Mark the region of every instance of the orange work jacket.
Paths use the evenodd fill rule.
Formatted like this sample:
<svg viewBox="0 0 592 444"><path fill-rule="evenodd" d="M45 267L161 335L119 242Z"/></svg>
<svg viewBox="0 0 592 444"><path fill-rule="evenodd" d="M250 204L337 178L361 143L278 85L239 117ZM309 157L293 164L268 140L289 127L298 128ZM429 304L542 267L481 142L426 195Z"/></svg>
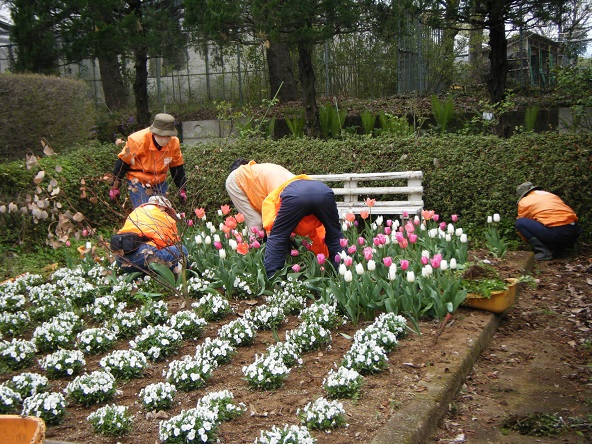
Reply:
<svg viewBox="0 0 592 444"><path fill-rule="evenodd" d="M295 234L308 237L312 242L312 252L316 254L323 253L327 258L329 254L328 249L324 241L326 233L325 228L319 220L313 215L308 215L301 220L294 231ZM281 206L281 194L285 187L295 180L313 180L306 175L298 175L285 182L270 193L265 199L262 204L262 220L264 229L270 234L273 224Z"/></svg>
<svg viewBox="0 0 592 444"><path fill-rule="evenodd" d="M247 196L251 205L257 212L261 213L263 200L275 189L284 183L285 181L294 176L290 171L280 165L268 163L257 164L253 159L247 165L243 165L238 168L235 173L234 178L237 184L244 192Z"/></svg>
<svg viewBox="0 0 592 444"><path fill-rule="evenodd" d="M573 222L577 222L578 218L574 211L557 196L549 192L541 190L534 190L529 193L518 202L518 218L527 218L535 220L548 227L553 227L567 225Z"/></svg>
<svg viewBox="0 0 592 444"><path fill-rule="evenodd" d="M165 212L159 206L151 204L143 204L130 213L123 227L118 233L135 233L148 238L147 244L157 247L159 249L177 244L179 240L177 225L175 219Z"/></svg>
<svg viewBox="0 0 592 444"><path fill-rule="evenodd" d="M127 178L132 181L137 180L142 184L157 185L164 182L169 168L179 166L184 164L183 158L180 148L180 143L178 137L172 137L166 146L158 150L153 140L152 134L148 128L134 133L129 136L125 145L118 156L122 161L130 165L130 168L127 174Z"/></svg>

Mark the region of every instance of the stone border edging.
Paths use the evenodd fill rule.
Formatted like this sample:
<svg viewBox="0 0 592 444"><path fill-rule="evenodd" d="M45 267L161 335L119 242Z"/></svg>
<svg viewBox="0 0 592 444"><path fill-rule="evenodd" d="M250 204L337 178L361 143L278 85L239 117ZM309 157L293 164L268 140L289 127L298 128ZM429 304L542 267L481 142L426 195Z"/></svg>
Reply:
<svg viewBox="0 0 592 444"><path fill-rule="evenodd" d="M480 354L489 344L501 321L503 314L498 315L490 313L482 329L474 332L474 337L469 338L467 347L460 351L455 359L444 367L444 371L435 372L430 375L429 382L425 382L426 391L419 394L403 408L393 413L387 423L371 442L371 444L420 444L428 442L437 429L438 422L442 419ZM524 258L523 273L530 272L534 266L534 256L533 252L527 252Z"/></svg>

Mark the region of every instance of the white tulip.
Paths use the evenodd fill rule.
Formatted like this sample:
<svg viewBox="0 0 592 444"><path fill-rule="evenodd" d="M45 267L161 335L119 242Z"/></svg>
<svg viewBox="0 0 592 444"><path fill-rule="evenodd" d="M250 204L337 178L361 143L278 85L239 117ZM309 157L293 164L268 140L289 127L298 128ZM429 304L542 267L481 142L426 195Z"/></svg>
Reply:
<svg viewBox="0 0 592 444"><path fill-rule="evenodd" d="M448 261L444 259L443 259L440 264L440 265L441 270L445 270L444 271L448 269Z"/></svg>
<svg viewBox="0 0 592 444"><path fill-rule="evenodd" d="M212 240L210 236L209 235L205 237L205 243L206 245L210 245L212 242Z"/></svg>
<svg viewBox="0 0 592 444"><path fill-rule="evenodd" d="M488 216L487 219L487 223L490 224L494 221L493 220L492 216Z"/></svg>
<svg viewBox="0 0 592 444"><path fill-rule="evenodd" d="M355 268L358 275L363 275L364 273L364 268L362 264L361 263L357 263Z"/></svg>
<svg viewBox="0 0 592 444"><path fill-rule="evenodd" d="M455 258L451 258L450 261L450 269L454 269L453 270L457 268L457 262Z"/></svg>
<svg viewBox="0 0 592 444"><path fill-rule="evenodd" d="M392 281L393 280L396 278L396 274L397 268L395 264L392 264L389 268L388 275L388 279Z"/></svg>
<svg viewBox="0 0 592 444"><path fill-rule="evenodd" d="M374 271L376 268L376 264L374 260L369 260L367 264L367 267L368 271Z"/></svg>
<svg viewBox="0 0 592 444"><path fill-rule="evenodd" d="M228 243L232 250L236 250L238 246L238 244L236 240L234 239L229 239Z"/></svg>
<svg viewBox="0 0 592 444"><path fill-rule="evenodd" d="M500 222L501 219L499 214L497 213L496 212L493 216L493 221L497 223Z"/></svg>
<svg viewBox="0 0 592 444"><path fill-rule="evenodd" d="M449 223L447 227L447 233L452 234L450 235L454 234L455 230L454 225L451 223Z"/></svg>
<svg viewBox="0 0 592 444"><path fill-rule="evenodd" d="M198 243L198 245L203 243L203 239L201 234L199 234L195 236L195 241L197 245Z"/></svg>
<svg viewBox="0 0 592 444"><path fill-rule="evenodd" d="M220 249L219 252L219 256L221 259L225 259L226 257L226 251L224 249Z"/></svg>
<svg viewBox="0 0 592 444"><path fill-rule="evenodd" d="M413 271L408 271L407 274L407 282L412 283L415 281L415 276Z"/></svg>
<svg viewBox="0 0 592 444"><path fill-rule="evenodd" d="M455 235L458 237L460 237L463 233L463 229L461 228L457 228L455 231Z"/></svg>
<svg viewBox="0 0 592 444"><path fill-rule="evenodd" d="M344 278L345 282L352 282L353 278L353 276L351 270L347 270L345 273Z"/></svg>
<svg viewBox="0 0 592 444"><path fill-rule="evenodd" d="M219 234L214 234L213 239L214 242L220 242L221 240Z"/></svg>
<svg viewBox="0 0 592 444"><path fill-rule="evenodd" d="M378 226L381 226L383 223L383 216L378 216L375 221Z"/></svg>
<svg viewBox="0 0 592 444"><path fill-rule="evenodd" d="M460 242L463 243L467 243L468 241L468 239L467 234L463 233L460 237Z"/></svg>
<svg viewBox="0 0 592 444"><path fill-rule="evenodd" d="M339 266L338 270L340 275L345 276L346 270L347 272L347 266L346 268L345 264L341 263Z"/></svg>

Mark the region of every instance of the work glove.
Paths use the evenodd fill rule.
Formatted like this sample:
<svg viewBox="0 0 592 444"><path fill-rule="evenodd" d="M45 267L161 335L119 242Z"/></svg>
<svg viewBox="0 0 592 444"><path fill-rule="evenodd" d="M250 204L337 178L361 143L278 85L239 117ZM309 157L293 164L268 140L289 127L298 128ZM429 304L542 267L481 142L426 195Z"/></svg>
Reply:
<svg viewBox="0 0 592 444"><path fill-rule="evenodd" d="M182 188L179 192L179 195L181 200L183 204L185 204L187 200L187 195L185 190L183 189Z"/></svg>
<svg viewBox="0 0 592 444"><path fill-rule="evenodd" d="M112 201L116 201L117 200L120 193L119 189L117 188L111 188L109 192L109 196Z"/></svg>

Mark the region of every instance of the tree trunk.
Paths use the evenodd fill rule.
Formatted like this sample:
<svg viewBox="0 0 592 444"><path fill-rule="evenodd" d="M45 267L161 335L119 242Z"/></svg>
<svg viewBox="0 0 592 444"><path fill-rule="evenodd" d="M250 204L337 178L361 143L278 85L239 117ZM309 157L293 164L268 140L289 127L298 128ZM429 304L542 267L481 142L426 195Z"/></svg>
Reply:
<svg viewBox="0 0 592 444"><path fill-rule="evenodd" d="M310 43L300 42L298 46L299 59L298 60L299 74L302 90L302 99L305 110L305 132L308 137L321 137L319 113L318 106L316 102L315 77L312 62L312 55L313 47Z"/></svg>
<svg viewBox="0 0 592 444"><path fill-rule="evenodd" d="M504 23L503 14L500 7L496 7L496 2L489 2L488 5L490 9L488 14L490 19L489 36L490 54L489 52L490 70L487 79L487 84L490 101L493 104L500 102L505 98L505 91L508 68L507 53L507 42Z"/></svg>
<svg viewBox="0 0 592 444"><path fill-rule="evenodd" d="M110 111L116 111L123 108L127 105L128 97L128 93L125 87L117 55L118 54L98 54L99 67L103 89L106 105Z"/></svg>
<svg viewBox="0 0 592 444"><path fill-rule="evenodd" d="M147 128L150 124L150 116L147 84L148 82L148 74L147 63L148 59L146 47L142 47L134 50L135 64L135 77L133 86L135 98L136 112L137 121L142 126Z"/></svg>
<svg viewBox="0 0 592 444"><path fill-rule="evenodd" d="M269 73L271 99L278 92L277 97L281 103L299 100L299 94L296 82L292 68L293 67L288 45L284 43L274 43L270 42L266 52L267 61Z"/></svg>

